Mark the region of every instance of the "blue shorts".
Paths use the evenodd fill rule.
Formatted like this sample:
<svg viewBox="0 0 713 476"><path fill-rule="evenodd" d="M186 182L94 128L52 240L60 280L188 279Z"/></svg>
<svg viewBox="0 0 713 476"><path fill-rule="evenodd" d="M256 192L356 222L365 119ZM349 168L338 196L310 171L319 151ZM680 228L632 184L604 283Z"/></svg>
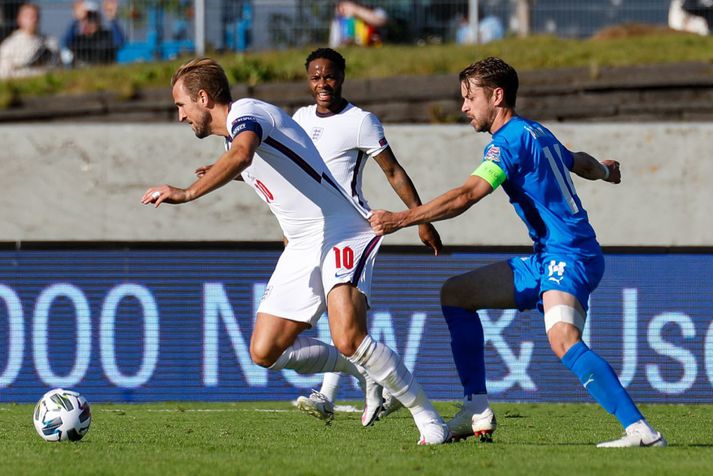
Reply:
<svg viewBox="0 0 713 476"><path fill-rule="evenodd" d="M575 296L586 313L590 294L596 289L604 273L605 263L604 256L600 254L590 257L577 257L549 254L545 253L519 258L513 258L507 261L513 272L515 292L515 301L519 310L536 309L543 313L542 294L547 291L554 290L565 292Z"/></svg>

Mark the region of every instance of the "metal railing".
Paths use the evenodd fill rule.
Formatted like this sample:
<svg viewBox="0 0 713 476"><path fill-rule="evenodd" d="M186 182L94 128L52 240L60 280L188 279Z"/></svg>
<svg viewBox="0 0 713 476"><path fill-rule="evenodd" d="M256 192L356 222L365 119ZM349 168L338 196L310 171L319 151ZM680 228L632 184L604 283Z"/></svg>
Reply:
<svg viewBox="0 0 713 476"><path fill-rule="evenodd" d="M103 27L113 34L113 42L105 46L105 57L98 57L101 62L121 62L150 61L172 58L184 53L199 53L204 50L255 51L327 44L335 39L335 28L344 33L356 28L347 42L360 43L355 33L361 27L335 17L336 0L119 0L115 21L110 22L102 0L85 0L103 15ZM485 41L513 34L551 34L564 37L586 37L607 26L629 22L666 25L670 0L596 0L580 1L558 0L368 0L368 5L382 10L388 18L386 24L376 31L378 41L387 43L462 42ZM35 0L41 10L40 31L46 35L56 38L65 51L62 59L65 65L77 64L78 52L74 51L73 59L67 52L70 48L63 39L74 17L73 0ZM0 16L0 36L7 35L14 27L14 19L20 0L4 1ZM480 22L480 36L473 35L473 26ZM117 40L116 29L120 30L122 38ZM89 42L85 46L90 49L94 43ZM118 0L103 0L110 3Z"/></svg>

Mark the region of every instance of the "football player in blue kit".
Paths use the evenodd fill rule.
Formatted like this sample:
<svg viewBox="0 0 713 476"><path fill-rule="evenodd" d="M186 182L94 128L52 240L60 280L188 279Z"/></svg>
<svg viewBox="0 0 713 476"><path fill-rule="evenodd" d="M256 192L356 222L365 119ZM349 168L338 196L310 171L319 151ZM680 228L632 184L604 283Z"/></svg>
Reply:
<svg viewBox="0 0 713 476"><path fill-rule="evenodd" d="M571 153L541 124L515 115L515 105L519 81L516 71L501 59L488 58L468 66L459 75L464 111L475 131L492 133L492 140L485 148L482 162L463 185L447 192L425 204L402 212L374 211L370 221L376 234L387 234L407 226L447 219L461 214L501 185L518 215L526 225L534 245L533 255L495 263L446 280L441 291L442 310L451 334L451 346L456 367L464 389L464 406L448 424L454 438L459 439L473 435L489 442L496 427L495 417L489 405L486 389L483 329L477 313L478 309L537 309L543 313L548 340L554 353L604 409L615 415L626 431L621 439L598 444L602 447L667 446L666 439L648 424L608 363L581 340L587 314L588 299L601 280L604 270L604 257L570 177L570 172L586 179L620 183L619 162L608 160L600 162L584 152Z"/></svg>

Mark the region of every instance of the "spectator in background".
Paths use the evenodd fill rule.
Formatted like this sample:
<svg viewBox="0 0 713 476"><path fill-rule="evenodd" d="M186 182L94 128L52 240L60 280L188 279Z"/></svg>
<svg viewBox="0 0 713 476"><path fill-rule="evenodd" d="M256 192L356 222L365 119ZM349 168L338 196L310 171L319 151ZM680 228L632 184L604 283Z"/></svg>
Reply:
<svg viewBox="0 0 713 476"><path fill-rule="evenodd" d="M0 79L5 79L30 76L42 74L57 63L58 55L58 49L56 40L47 38L39 33L39 27L40 11L38 5L27 3L20 6L17 16L18 28L0 44Z"/></svg>
<svg viewBox="0 0 713 476"><path fill-rule="evenodd" d="M370 46L379 45L383 42L382 28L386 25L389 19L387 13L382 8L370 8L351 1L343 1L338 3L335 9L335 17L331 23L330 30L329 46L333 48L348 45Z"/></svg>
<svg viewBox="0 0 713 476"><path fill-rule="evenodd" d="M99 64L115 62L116 53L124 44L124 33L117 19L118 7L118 0L104 0L103 7L106 20L109 28L105 28L102 22L102 17L97 3L90 0L76 0L73 6L73 13L74 19L67 29L62 40L62 60L66 65L77 64Z"/></svg>
<svg viewBox="0 0 713 476"><path fill-rule="evenodd" d="M483 44L502 39L505 35L505 29L503 23L500 18L494 15L485 15L479 5L478 12L478 22L477 43ZM456 43L461 44L472 44L477 42L467 17L464 16L460 18L456 32Z"/></svg>
<svg viewBox="0 0 713 476"><path fill-rule="evenodd" d="M17 29L16 19L21 5L26 2L22 0L0 0L0 42L9 36L13 31Z"/></svg>
<svg viewBox="0 0 713 476"><path fill-rule="evenodd" d="M670 28L681 31L684 31L701 35L708 35L710 32L710 25L713 14L713 0L672 0L670 6L668 16L668 23Z"/></svg>

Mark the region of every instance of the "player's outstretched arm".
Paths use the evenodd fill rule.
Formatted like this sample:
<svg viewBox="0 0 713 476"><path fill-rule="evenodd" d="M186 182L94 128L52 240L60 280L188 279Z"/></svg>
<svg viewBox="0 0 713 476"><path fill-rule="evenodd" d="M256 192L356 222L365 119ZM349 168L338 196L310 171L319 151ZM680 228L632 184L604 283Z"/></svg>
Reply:
<svg viewBox="0 0 713 476"><path fill-rule="evenodd" d="M458 216L493 191L493 187L481 177L472 175L466 181L463 185L445 193L425 204L402 212L391 212L383 210L375 210L369 219L372 229L379 235L389 234L405 227L417 224L438 221Z"/></svg>
<svg viewBox="0 0 713 476"><path fill-rule="evenodd" d="M143 204L153 203L157 207L162 203L178 204L194 200L230 182L251 164L253 156L260 142L258 136L249 130L237 136L233 141L230 149L226 152L199 178L192 185L185 189L164 185L150 188L146 191L141 200Z"/></svg>
<svg viewBox="0 0 713 476"><path fill-rule="evenodd" d="M621 179L620 166L619 162L612 160L605 160L600 162L590 155L585 152L572 152L573 162L571 171L581 177L590 180L601 180L616 184L620 183Z"/></svg>
<svg viewBox="0 0 713 476"><path fill-rule="evenodd" d="M208 165L204 165L197 168L196 168L194 172L197 177L200 178L205 175L205 174L209 169L213 167L213 163ZM238 181L244 181L241 175L239 175L233 180Z"/></svg>
<svg viewBox="0 0 713 476"><path fill-rule="evenodd" d="M421 205L421 201L417 191L411 179L405 170L399 163L395 157L390 147L387 148L374 157L375 159L384 172L387 179L394 190L406 206L410 209ZM443 247L440 236L434 226L429 223L424 223L419 225L419 237L426 246L433 250L434 254L438 255Z"/></svg>

